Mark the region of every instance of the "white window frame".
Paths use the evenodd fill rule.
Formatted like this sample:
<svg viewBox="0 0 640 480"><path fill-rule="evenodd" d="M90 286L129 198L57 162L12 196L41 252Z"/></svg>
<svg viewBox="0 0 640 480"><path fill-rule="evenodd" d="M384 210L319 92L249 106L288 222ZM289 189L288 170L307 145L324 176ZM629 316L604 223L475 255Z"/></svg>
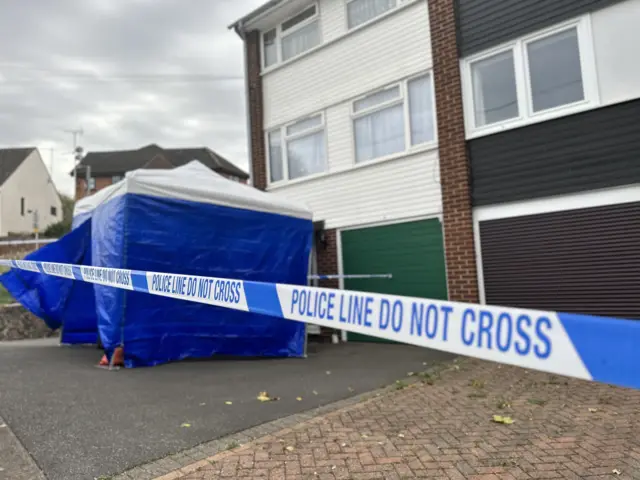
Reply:
<svg viewBox="0 0 640 480"><path fill-rule="evenodd" d="M324 174L328 171L328 150L325 112L321 111L302 117L278 127L265 130L264 140L265 139L267 186L273 186L282 185L291 182L296 182L306 180ZM289 178L289 172L287 142L316 133L322 132L325 149L325 167L324 171L292 179ZM278 181L271 181L271 163L269 143L269 134L276 133L280 134L281 150L282 152L281 157L283 173L283 179ZM287 129L293 125L317 116L319 116L321 121L319 125L291 135L287 135Z"/></svg>
<svg viewBox="0 0 640 480"><path fill-rule="evenodd" d="M352 135L351 136L353 156L353 163L355 166L366 165L410 154L435 147L438 143L437 118L437 107L435 97L435 90L433 70L427 70L419 73L405 79L368 92L352 100L350 110ZM403 104L403 111L405 146L403 150L395 153L383 156L357 162L356 157L356 140L355 121L359 118L398 104ZM431 89L431 98L433 121L433 130L434 136L432 141L411 145L411 122L408 85L411 81L427 76L430 77L429 78ZM399 87L399 97L357 112L355 110L355 104L359 101L378 93L392 89Z"/></svg>
<svg viewBox="0 0 640 480"><path fill-rule="evenodd" d="M534 33L461 60L464 113L466 138L474 138L522 126L549 120L597 107L600 102L591 24L591 16L588 14ZM527 46L531 43L574 28L577 32L584 94L584 100L540 111L534 113L529 68ZM482 126L476 126L475 109L475 101L472 65L477 62L508 51L513 52L518 108L518 116L510 119Z"/></svg>
<svg viewBox="0 0 640 480"><path fill-rule="evenodd" d="M318 26L320 38L319 47L322 43L322 30L320 22L320 9L319 2L316 1L309 4L303 8L297 11L280 22L275 27L263 30L260 33L261 63L263 72L268 71L282 64L290 62L312 49L310 49L286 60L283 60L282 45L282 39L300 29L314 22L318 21ZM276 61L273 65L266 66L265 57L265 52L264 35L272 31L276 30L276 37L275 42L277 57ZM295 25L283 32L282 25L291 19L311 8L315 8L315 14L301 22Z"/></svg>

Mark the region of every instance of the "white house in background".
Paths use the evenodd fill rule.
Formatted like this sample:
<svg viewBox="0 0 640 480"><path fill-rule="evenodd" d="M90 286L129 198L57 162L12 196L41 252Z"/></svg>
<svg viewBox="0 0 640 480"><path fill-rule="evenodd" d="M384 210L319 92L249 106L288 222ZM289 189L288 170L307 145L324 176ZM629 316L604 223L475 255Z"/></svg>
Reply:
<svg viewBox="0 0 640 480"><path fill-rule="evenodd" d="M341 284L344 288L447 299L441 216L442 210L428 6L424 0L272 0L232 25L245 43L253 185L306 202L314 212L314 221L321 222L324 233L316 235L315 261L320 274L392 274L392 279L345 280Z"/></svg>
<svg viewBox="0 0 640 480"><path fill-rule="evenodd" d="M34 216L37 215L40 232L48 226L63 219L62 205L60 197L37 148L18 148L0 149L0 236L5 236L11 233L33 233Z"/></svg>

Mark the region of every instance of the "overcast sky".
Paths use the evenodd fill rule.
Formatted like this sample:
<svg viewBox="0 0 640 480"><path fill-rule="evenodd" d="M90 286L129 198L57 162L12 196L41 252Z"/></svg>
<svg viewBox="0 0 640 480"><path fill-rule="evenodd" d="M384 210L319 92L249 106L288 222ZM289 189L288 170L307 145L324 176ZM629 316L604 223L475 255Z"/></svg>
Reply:
<svg viewBox="0 0 640 480"><path fill-rule="evenodd" d="M228 25L261 4L265 0L0 0L0 147L37 146L49 167L53 148L53 175L60 192L72 192L72 180L68 173L72 167L72 136L64 130L81 128L85 131L79 142L88 151L138 148L152 142L167 147L208 146L244 169L248 169L244 93L242 43L235 33L227 29Z"/></svg>

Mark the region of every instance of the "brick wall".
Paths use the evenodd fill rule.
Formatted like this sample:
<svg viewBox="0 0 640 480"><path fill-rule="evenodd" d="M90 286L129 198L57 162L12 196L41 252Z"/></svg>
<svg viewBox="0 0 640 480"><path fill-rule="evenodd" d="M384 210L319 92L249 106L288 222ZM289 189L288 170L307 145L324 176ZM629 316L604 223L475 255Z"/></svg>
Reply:
<svg viewBox="0 0 640 480"><path fill-rule="evenodd" d="M466 148L458 51L457 46L454 0L429 0L429 13L434 66L434 76L439 146L445 244L449 297L452 301L479 302L476 259L475 254L472 215L469 162Z"/></svg>
<svg viewBox="0 0 640 480"><path fill-rule="evenodd" d="M86 196L87 196L85 178L80 177L76 179L76 200L78 200ZM96 177L95 188L91 193L92 194L112 184L112 177L110 176L108 177Z"/></svg>
<svg viewBox="0 0 640 480"><path fill-rule="evenodd" d="M337 233L335 229L331 230L325 230L324 232L326 243L326 249L320 244L316 244L316 254L318 271L318 275L334 275L338 273L337 244ZM327 288L339 288L339 280L319 280L319 286Z"/></svg>
<svg viewBox="0 0 640 480"><path fill-rule="evenodd" d="M259 31L253 31L246 34L245 46L246 50L247 66L248 98L249 106L250 128L251 149L252 175L253 186L264 191L267 185L266 158L264 135L263 92L262 79L260 75L261 66L260 35Z"/></svg>

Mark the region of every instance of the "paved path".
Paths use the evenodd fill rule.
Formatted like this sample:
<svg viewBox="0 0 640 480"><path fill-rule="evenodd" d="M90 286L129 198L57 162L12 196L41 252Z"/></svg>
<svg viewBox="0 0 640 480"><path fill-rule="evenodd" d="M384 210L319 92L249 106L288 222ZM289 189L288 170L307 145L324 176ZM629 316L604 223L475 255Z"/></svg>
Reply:
<svg viewBox="0 0 640 480"><path fill-rule="evenodd" d="M548 478L575 479L640 479L640 392L580 381L474 360L464 360L423 383L392 391L335 412L319 416L237 448L217 454L188 467L158 478L165 480L253 479L322 480L407 479L411 478L497 480ZM509 425L493 423L493 415L509 416L515 422Z"/></svg>
<svg viewBox="0 0 640 480"><path fill-rule="evenodd" d="M44 476L34 461L1 417L0 418L0 480L45 480Z"/></svg>
<svg viewBox="0 0 640 480"><path fill-rule="evenodd" d="M422 367L423 362L444 357L440 353L403 345L373 344L310 345L308 359L218 360L177 363L150 368L110 371L94 368L102 353L94 348L67 348L55 346L55 341L33 341L24 343L0 344L0 414L50 480L83 480L112 475L212 440L284 417L303 412L378 388ZM258 393L265 390L282 398L276 402L260 403L255 400Z"/></svg>

